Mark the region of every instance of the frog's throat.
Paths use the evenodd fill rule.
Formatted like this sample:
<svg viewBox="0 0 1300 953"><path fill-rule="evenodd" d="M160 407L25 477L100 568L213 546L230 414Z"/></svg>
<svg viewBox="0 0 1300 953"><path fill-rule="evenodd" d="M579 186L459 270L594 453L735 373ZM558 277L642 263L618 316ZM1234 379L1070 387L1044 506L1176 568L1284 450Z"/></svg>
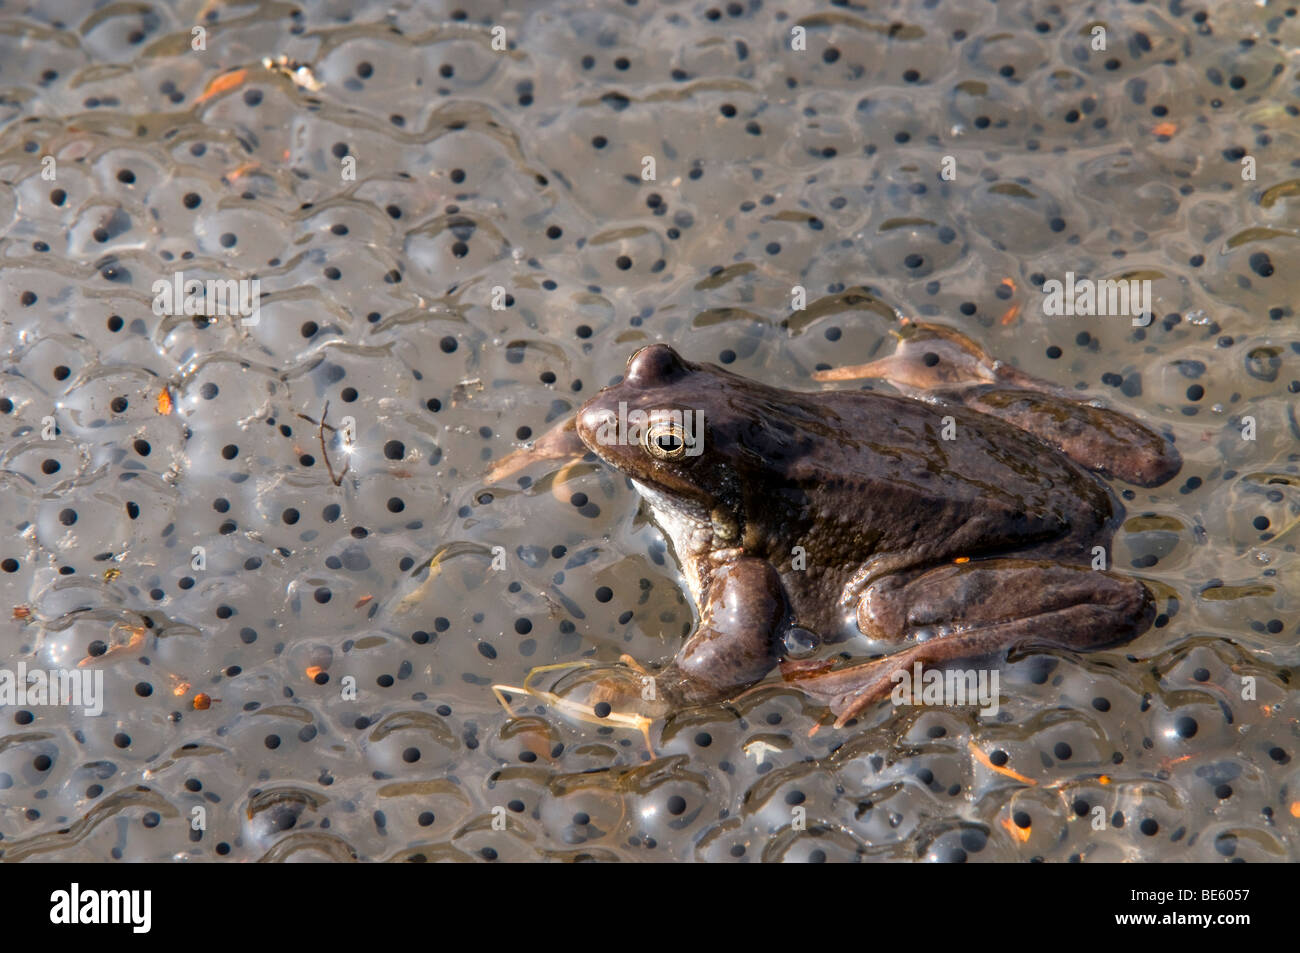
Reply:
<svg viewBox="0 0 1300 953"><path fill-rule="evenodd" d="M704 507L691 501L674 497L634 479L631 482L650 508L654 521L669 539L695 605L700 607L705 579L701 577L700 569L714 545L712 521Z"/></svg>

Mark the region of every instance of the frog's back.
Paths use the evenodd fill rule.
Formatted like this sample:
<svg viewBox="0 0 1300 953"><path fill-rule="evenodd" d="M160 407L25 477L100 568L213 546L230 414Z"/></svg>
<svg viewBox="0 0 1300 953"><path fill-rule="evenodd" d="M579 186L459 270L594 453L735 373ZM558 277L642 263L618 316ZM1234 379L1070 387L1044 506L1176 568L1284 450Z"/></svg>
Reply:
<svg viewBox="0 0 1300 953"><path fill-rule="evenodd" d="M920 563L1059 542L1095 540L1113 519L1117 506L1108 488L1053 449L1002 421L963 409L929 404L901 396L865 391L803 394L779 408L767 426L769 475L778 475L780 504L767 510L792 528L804 526L812 542L823 549L839 540L859 555L865 545L878 552L899 554L904 562Z"/></svg>

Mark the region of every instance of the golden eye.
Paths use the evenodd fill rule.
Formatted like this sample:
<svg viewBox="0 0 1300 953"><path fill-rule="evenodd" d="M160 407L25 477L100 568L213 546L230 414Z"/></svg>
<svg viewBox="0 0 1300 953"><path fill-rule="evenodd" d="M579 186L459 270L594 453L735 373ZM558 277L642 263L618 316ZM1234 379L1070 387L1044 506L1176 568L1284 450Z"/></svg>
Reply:
<svg viewBox="0 0 1300 953"><path fill-rule="evenodd" d="M642 441L644 449L657 459L676 459L681 457L687 452L682 426L669 422L653 422L644 432Z"/></svg>

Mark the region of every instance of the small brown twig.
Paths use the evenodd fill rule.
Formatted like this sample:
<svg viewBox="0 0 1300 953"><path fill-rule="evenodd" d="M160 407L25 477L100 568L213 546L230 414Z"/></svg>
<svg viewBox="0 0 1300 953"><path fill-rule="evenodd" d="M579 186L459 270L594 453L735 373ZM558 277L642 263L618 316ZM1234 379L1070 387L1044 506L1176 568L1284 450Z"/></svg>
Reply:
<svg viewBox="0 0 1300 953"><path fill-rule="evenodd" d="M305 414L299 413L298 412L297 417L306 421L315 426L322 427L332 432L336 432L336 428L321 421L319 422Z"/></svg>
<svg viewBox="0 0 1300 953"><path fill-rule="evenodd" d="M341 486L342 481L349 471L350 467L350 460L346 460L342 472L336 475L327 448L324 435L326 428L333 433L337 432L336 428L326 423L329 407L329 402L327 399L319 423L306 415L298 413L298 417L318 426L318 435L322 456L333 484L337 487Z"/></svg>

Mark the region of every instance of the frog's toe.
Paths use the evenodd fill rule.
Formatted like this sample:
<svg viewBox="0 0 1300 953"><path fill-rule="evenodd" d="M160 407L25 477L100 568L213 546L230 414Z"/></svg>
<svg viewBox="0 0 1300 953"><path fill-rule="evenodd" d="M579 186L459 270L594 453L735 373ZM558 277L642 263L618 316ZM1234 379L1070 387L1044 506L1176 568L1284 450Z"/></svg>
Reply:
<svg viewBox="0 0 1300 953"><path fill-rule="evenodd" d="M660 695L656 678L643 672L619 667L606 670L591 684L589 703L598 718L625 716L653 720L663 717L668 711L668 701Z"/></svg>
<svg viewBox="0 0 1300 953"><path fill-rule="evenodd" d="M880 659L836 669L832 667L835 660L814 660L783 662L780 669L783 679L802 692L826 705L836 717L835 727L841 727L867 707L890 695L893 685L892 674L896 669L889 659Z"/></svg>
<svg viewBox="0 0 1300 953"><path fill-rule="evenodd" d="M587 663L536 667L529 674L524 683L527 693L569 714L591 723L638 728L664 716L669 704L660 695L656 678L638 666L632 667L624 663ZM547 672L563 671L547 688L540 687L539 680Z"/></svg>

